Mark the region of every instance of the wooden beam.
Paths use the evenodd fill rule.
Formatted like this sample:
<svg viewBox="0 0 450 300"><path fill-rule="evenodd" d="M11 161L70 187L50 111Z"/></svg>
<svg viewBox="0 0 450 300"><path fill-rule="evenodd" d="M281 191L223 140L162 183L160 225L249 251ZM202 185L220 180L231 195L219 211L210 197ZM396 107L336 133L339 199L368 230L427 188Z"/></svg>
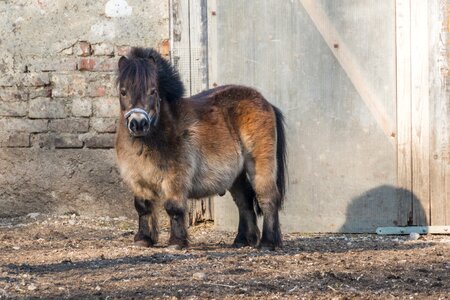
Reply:
<svg viewBox="0 0 450 300"><path fill-rule="evenodd" d="M172 19L173 41L171 57L174 65L178 70L181 78L185 86L187 96L191 95L190 56L190 37L189 22L190 24L189 15L189 0L172 0Z"/></svg>
<svg viewBox="0 0 450 300"><path fill-rule="evenodd" d="M412 191L412 164L411 141L411 52L411 29L410 0L396 0L396 58L397 102L397 184L399 188L398 199L399 203L398 210L397 225L402 226L408 225L413 202Z"/></svg>
<svg viewBox="0 0 450 300"><path fill-rule="evenodd" d="M396 145L396 127L394 122L387 114L384 107L366 78L363 73L352 53L344 42L335 28L319 2L315 0L300 0L301 3L328 46L347 75L357 91L371 112L377 122L385 134L389 139L393 145Z"/></svg>
<svg viewBox="0 0 450 300"><path fill-rule="evenodd" d="M429 94L429 63L428 34L428 2L421 0L411 0L411 102L411 111L412 133L411 137L412 145L412 169L413 179L412 183L414 195L417 197L417 201L413 201L413 225L430 225L430 133L429 127L430 121L429 115L430 111Z"/></svg>
<svg viewBox="0 0 450 300"><path fill-rule="evenodd" d="M208 88L208 43L207 20L207 0L197 0L193 1L191 0L189 5L190 27L189 25L190 39L190 68L191 90L191 95L196 94Z"/></svg>
<svg viewBox="0 0 450 300"><path fill-rule="evenodd" d="M407 227L379 227L376 229L376 233L380 235L403 235L412 233L427 234L450 234L450 226L411 226Z"/></svg>
<svg viewBox="0 0 450 300"><path fill-rule="evenodd" d="M217 57L218 45L217 34L218 36L217 29L217 4L216 0L207 0L207 20L208 42L207 44L208 48L208 87L211 88L217 86L218 82L217 70L218 66Z"/></svg>
<svg viewBox="0 0 450 300"><path fill-rule="evenodd" d="M431 225L450 225L450 116L450 109L446 92L445 77L448 72L448 67L446 43L444 28L447 20L444 16L445 0L429 0L428 5L429 10L428 13L429 17L428 28L429 32L430 66L430 112L430 203Z"/></svg>

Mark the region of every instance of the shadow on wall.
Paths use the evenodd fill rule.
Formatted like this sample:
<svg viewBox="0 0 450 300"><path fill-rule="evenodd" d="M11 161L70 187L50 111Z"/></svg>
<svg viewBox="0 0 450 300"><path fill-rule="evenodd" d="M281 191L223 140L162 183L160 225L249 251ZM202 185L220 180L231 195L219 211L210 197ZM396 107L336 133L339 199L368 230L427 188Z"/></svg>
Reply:
<svg viewBox="0 0 450 300"><path fill-rule="evenodd" d="M388 185L383 185L370 190L353 199L351 203L347 208L346 215L346 221L339 231L341 232L350 233L375 232L377 227L398 226L426 226L426 214L420 201L411 191Z"/></svg>

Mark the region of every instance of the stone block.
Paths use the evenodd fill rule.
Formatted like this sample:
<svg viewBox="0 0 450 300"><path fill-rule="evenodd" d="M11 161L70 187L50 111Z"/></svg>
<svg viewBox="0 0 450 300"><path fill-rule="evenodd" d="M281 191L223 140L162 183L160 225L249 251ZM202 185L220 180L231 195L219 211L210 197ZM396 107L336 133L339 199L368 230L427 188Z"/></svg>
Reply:
<svg viewBox="0 0 450 300"><path fill-rule="evenodd" d="M113 58L104 58L94 57L96 58L90 57L84 57L79 59L78 65L78 69L81 71L103 72L107 72L114 71L117 69L117 63L118 63L117 59Z"/></svg>
<svg viewBox="0 0 450 300"><path fill-rule="evenodd" d="M85 78L82 74L73 74L53 73L51 77L51 81L53 86L52 97L63 97L84 96L86 92L86 86L87 86Z"/></svg>
<svg viewBox="0 0 450 300"><path fill-rule="evenodd" d="M85 41L80 41L75 47L75 54L78 56L90 56L91 54L91 44Z"/></svg>
<svg viewBox="0 0 450 300"><path fill-rule="evenodd" d="M72 104L71 111L73 116L80 117L88 117L92 115L92 101L89 99L84 99L76 98L78 99L73 99Z"/></svg>
<svg viewBox="0 0 450 300"><path fill-rule="evenodd" d="M113 56L114 54L114 46L110 44L106 43L101 43L97 44L93 44L92 47L92 54L95 56Z"/></svg>
<svg viewBox="0 0 450 300"><path fill-rule="evenodd" d="M49 86L46 86L42 87L27 87L26 90L28 94L28 98L30 99L34 99L40 97L51 97L52 95L52 88Z"/></svg>
<svg viewBox="0 0 450 300"><path fill-rule="evenodd" d="M113 118L118 116L120 111L120 108L119 99L109 97L107 98L98 98L93 101L93 107L94 105L93 113L94 111L94 116L99 117L106 117Z"/></svg>
<svg viewBox="0 0 450 300"><path fill-rule="evenodd" d="M83 142L78 138L80 137L76 134L60 134L56 136L55 137L54 142L55 148L82 148L83 146Z"/></svg>
<svg viewBox="0 0 450 300"><path fill-rule="evenodd" d="M0 127L2 131L11 132L25 132L34 133L43 132L47 131L48 125L48 120L42 120L38 119L34 120L30 119L14 118L4 118L0 120Z"/></svg>
<svg viewBox="0 0 450 300"><path fill-rule="evenodd" d="M88 131L89 129L89 119L85 118L68 118L64 119L60 119L50 120L48 126L48 128L50 131L66 133L84 133Z"/></svg>
<svg viewBox="0 0 450 300"><path fill-rule="evenodd" d="M0 116L7 117L19 117L26 116L27 114L28 103L22 101L20 102L6 102L0 101Z"/></svg>
<svg viewBox="0 0 450 300"><path fill-rule="evenodd" d="M7 145L7 147L30 147L30 134L28 133L21 132L17 132L15 133L11 133L8 138Z"/></svg>
<svg viewBox="0 0 450 300"><path fill-rule="evenodd" d="M90 121L90 127L97 132L102 133L114 133L116 130L118 119L116 118L91 118Z"/></svg>
<svg viewBox="0 0 450 300"><path fill-rule="evenodd" d="M103 134L99 134L91 135L85 138L85 146L89 148L112 148L114 147L115 139L115 134L109 133L101 133Z"/></svg>
<svg viewBox="0 0 450 300"><path fill-rule="evenodd" d="M24 88L19 88L15 86L13 87L0 87L0 100L3 101L27 101L28 99L28 91Z"/></svg>
<svg viewBox="0 0 450 300"><path fill-rule="evenodd" d="M48 98L37 98L29 100L29 112L28 114L30 118L45 118L49 119L54 118L65 118L67 115L65 106L65 102L61 100Z"/></svg>
<svg viewBox="0 0 450 300"><path fill-rule="evenodd" d="M116 56L127 56L131 48L130 46L126 46L122 45L123 46L116 46L116 51L115 49Z"/></svg>
<svg viewBox="0 0 450 300"><path fill-rule="evenodd" d="M22 86L38 86L36 87L48 85L50 84L49 73L43 72L39 72L41 73L29 73L21 74L17 82L17 85Z"/></svg>

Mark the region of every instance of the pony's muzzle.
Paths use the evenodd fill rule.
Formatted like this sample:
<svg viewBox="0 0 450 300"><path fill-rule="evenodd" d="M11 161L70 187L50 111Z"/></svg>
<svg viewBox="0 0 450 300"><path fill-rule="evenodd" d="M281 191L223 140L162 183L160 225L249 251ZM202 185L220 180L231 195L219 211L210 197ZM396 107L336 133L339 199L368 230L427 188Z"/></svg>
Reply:
<svg viewBox="0 0 450 300"><path fill-rule="evenodd" d="M128 128L131 134L135 136L142 136L147 134L150 128L150 123L147 118L141 115L137 115L139 116L130 116L128 124Z"/></svg>
<svg viewBox="0 0 450 300"><path fill-rule="evenodd" d="M131 135L137 137L143 136L147 134L150 129L151 123L150 117L146 111L138 108L136 108L131 110L124 115L125 118L127 123L127 127Z"/></svg>

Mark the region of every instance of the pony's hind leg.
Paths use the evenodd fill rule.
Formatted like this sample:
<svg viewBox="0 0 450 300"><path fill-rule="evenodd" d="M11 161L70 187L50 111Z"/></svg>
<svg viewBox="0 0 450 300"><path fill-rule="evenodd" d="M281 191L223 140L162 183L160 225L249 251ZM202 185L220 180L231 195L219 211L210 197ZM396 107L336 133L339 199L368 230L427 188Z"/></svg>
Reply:
<svg viewBox="0 0 450 300"><path fill-rule="evenodd" d="M281 204L281 197L276 184L277 170L275 151L269 139L260 138L254 145L252 153L248 157L246 163L246 169L254 190L256 194L256 198L263 214L263 228L262 235L259 246L263 249L274 250L282 247L282 242L279 218L279 211Z"/></svg>
<svg viewBox="0 0 450 300"><path fill-rule="evenodd" d="M139 226L138 231L134 239L136 244L147 247L152 246L158 242L158 225L155 205L154 201L142 199L137 197L135 197L134 201L135 207L139 217Z"/></svg>
<svg viewBox="0 0 450 300"><path fill-rule="evenodd" d="M278 205L275 204L279 201L273 197L264 198L262 195L260 203L261 208L263 212L263 231L260 243L260 249L274 250L277 248L282 248L282 241L280 225L279 220L279 210Z"/></svg>
<svg viewBox="0 0 450 300"><path fill-rule="evenodd" d="M235 181L229 190L239 210L239 219L238 232L233 244L233 246L238 248L248 246L255 246L258 244L260 236L260 232L257 225L257 220L254 205L255 193L249 181L247 179L244 171Z"/></svg>

